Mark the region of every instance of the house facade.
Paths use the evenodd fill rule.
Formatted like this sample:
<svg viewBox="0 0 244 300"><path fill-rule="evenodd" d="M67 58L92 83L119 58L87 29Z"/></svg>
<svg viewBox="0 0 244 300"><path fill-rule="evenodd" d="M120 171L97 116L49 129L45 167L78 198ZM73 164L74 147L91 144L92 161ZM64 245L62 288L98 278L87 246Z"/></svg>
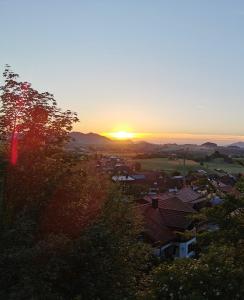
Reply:
<svg viewBox="0 0 244 300"><path fill-rule="evenodd" d="M143 217L144 227L143 236L144 234L144 241L149 243L152 245L154 254L162 258L186 258L194 256L195 252L194 250L196 242L195 229L189 217L189 215L196 212L190 205L173 196L168 193L150 196L150 195L144 197L144 202L137 207ZM186 237L181 234L187 231L191 233L189 237Z"/></svg>

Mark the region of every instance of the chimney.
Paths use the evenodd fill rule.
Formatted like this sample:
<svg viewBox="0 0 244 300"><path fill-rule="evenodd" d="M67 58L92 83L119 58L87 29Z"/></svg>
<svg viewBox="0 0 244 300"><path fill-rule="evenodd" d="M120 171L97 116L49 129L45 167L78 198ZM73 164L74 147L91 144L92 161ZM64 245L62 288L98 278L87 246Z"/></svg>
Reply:
<svg viewBox="0 0 244 300"><path fill-rule="evenodd" d="M158 207L158 197L152 197L152 207L155 209L159 208Z"/></svg>

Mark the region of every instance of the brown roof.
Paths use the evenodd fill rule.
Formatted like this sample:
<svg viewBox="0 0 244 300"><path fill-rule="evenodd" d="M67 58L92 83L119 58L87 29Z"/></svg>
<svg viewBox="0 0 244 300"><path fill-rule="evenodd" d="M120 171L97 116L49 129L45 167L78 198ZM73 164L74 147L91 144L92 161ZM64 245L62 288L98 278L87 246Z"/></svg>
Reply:
<svg viewBox="0 0 244 300"><path fill-rule="evenodd" d="M179 198L175 197L171 198L170 198L163 200L159 199L159 200L158 204L160 209L169 210L185 212L190 213L194 213L195 211L191 206L186 203L182 202Z"/></svg>
<svg viewBox="0 0 244 300"><path fill-rule="evenodd" d="M177 198L178 198L184 202L187 203L193 202L198 199L201 198L201 195L195 191L191 190L193 189L189 187L184 187L186 188L182 188L180 191L176 193Z"/></svg>
<svg viewBox="0 0 244 300"><path fill-rule="evenodd" d="M187 217L189 217L189 213L181 211L170 210L160 209L160 212L163 218L164 222L164 224L168 227L173 228L177 230L186 230L190 225L192 221Z"/></svg>
<svg viewBox="0 0 244 300"><path fill-rule="evenodd" d="M147 204L141 205L138 207L144 218L144 233L154 242L160 242L164 244L171 241L175 239L175 234L174 230L186 230L191 223L191 221L188 217L190 213L194 213L195 211L191 206L186 203L183 203L179 198L175 197L168 193L165 193L154 196L147 196L143 199L147 201ZM152 208L152 198L158 197L158 208Z"/></svg>
<svg viewBox="0 0 244 300"><path fill-rule="evenodd" d="M226 186L221 185L223 186L219 187L219 190L223 192L238 198L242 196L242 193L236 189L236 188L229 185L224 185Z"/></svg>
<svg viewBox="0 0 244 300"><path fill-rule="evenodd" d="M170 193L166 193L168 192L160 194L154 195L148 195L144 196L144 200L148 201L147 202L151 203L152 199L153 198L157 197L158 198L161 200L166 200L173 197L174 196Z"/></svg>
<svg viewBox="0 0 244 300"><path fill-rule="evenodd" d="M164 223L160 210L152 208L151 204L147 204L149 205L143 205L139 207L140 210L144 218L144 233L149 237L152 242L157 243L155 242L160 242L164 244L171 241L175 238L175 236L174 232L167 227Z"/></svg>
<svg viewBox="0 0 244 300"><path fill-rule="evenodd" d="M222 183L223 184L219 184L219 189L223 192L228 193L232 192L233 188L231 185L226 185Z"/></svg>
<svg viewBox="0 0 244 300"><path fill-rule="evenodd" d="M177 197L169 193L162 193L164 194L159 194L155 196L145 196L144 199L150 203L152 202L152 198L155 197L159 198L158 199L158 207L164 209L182 211L192 213L196 212L195 211L191 206L186 203L185 203Z"/></svg>

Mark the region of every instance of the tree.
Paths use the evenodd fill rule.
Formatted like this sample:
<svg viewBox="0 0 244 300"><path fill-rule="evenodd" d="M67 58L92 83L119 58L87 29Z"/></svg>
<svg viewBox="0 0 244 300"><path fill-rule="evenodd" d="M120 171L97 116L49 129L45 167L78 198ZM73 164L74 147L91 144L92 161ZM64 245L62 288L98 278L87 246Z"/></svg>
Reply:
<svg viewBox="0 0 244 300"><path fill-rule="evenodd" d="M29 84L17 82L17 75L7 69L4 74L6 81L2 87L1 102L0 130L4 147L4 155L8 158L7 185L5 199L7 206L4 225L0 233L0 268L3 275L0 279L0 298L13 300L38 299L54 300L59 299L134 299L144 271L148 269L148 259L149 249L138 239L141 229L140 221L135 215L132 203L117 191L112 190L108 180L96 172L94 161L80 161L78 156L65 150L64 146L73 122L77 121L77 116L69 111L61 112L51 94L34 91Z"/></svg>
<svg viewBox="0 0 244 300"><path fill-rule="evenodd" d="M64 111L58 108L56 101L52 94L45 92L41 93L31 87L30 83L18 81L18 75L12 72L8 65L3 74L5 81L0 88L1 93L0 98L1 102L0 115L0 133L5 155L9 162L6 173L5 188L6 219L11 222L18 210L31 203L43 202L47 195L53 188L53 183L59 181L63 174L67 172L73 163L71 158L62 150L68 138L68 133L72 128L72 124L78 121L77 115L68 110Z"/></svg>
<svg viewBox="0 0 244 300"><path fill-rule="evenodd" d="M243 215L244 203L244 198L238 198L238 199L233 196L229 196L224 199L223 204L209 208L202 209L198 215L193 217L199 220L206 222L209 224L214 225L217 230L211 230L202 232L198 234L198 244L203 248L207 248L210 244L214 244L225 245L230 243L236 245L238 244L240 240L244 239L243 229L244 213Z"/></svg>
<svg viewBox="0 0 244 300"><path fill-rule="evenodd" d="M150 267L149 260L150 251L147 246L137 239L141 231L141 221L135 214L132 204L115 190L111 190L103 204L100 213L80 231L79 235L74 238L60 233L47 233L40 239L36 234L35 227L32 223L32 218L23 215L1 236L0 251L0 268L5 275L0 280L1 289L0 297L4 299L73 299L127 299L135 299L140 282ZM71 211L70 219L73 217L73 211Z"/></svg>
<svg viewBox="0 0 244 300"><path fill-rule="evenodd" d="M136 172L137 172L141 171L141 167L142 169L141 164L141 163L137 161L136 161L134 165L134 168Z"/></svg>
<svg viewBox="0 0 244 300"><path fill-rule="evenodd" d="M78 163L68 175L63 177L57 185L55 190L52 194L47 204L42 211L42 216L40 220L40 229L43 235L52 233L53 234L64 234L72 238L76 238L80 236L81 232L92 224L101 213L101 211L111 186L111 184L101 173L97 172L95 161L84 161Z"/></svg>
<svg viewBox="0 0 244 300"><path fill-rule="evenodd" d="M191 299L195 300L216 299L242 299L244 292L244 273L243 269L244 265L244 258L243 243L238 248L227 246L211 246L207 253L202 255L199 260L193 259L185 259L177 260L171 263L163 263L153 271L152 287L147 295L146 299Z"/></svg>
<svg viewBox="0 0 244 300"><path fill-rule="evenodd" d="M242 193L244 193L244 178L242 175L237 182L235 186L236 186L237 190Z"/></svg>
<svg viewBox="0 0 244 300"><path fill-rule="evenodd" d="M104 206L100 217L95 224L88 229L78 242L82 251L76 254L81 256L79 270L85 270L78 279L77 285L80 289L80 299L135 299L139 285L150 265L149 257L150 255L150 249L144 244L137 239L141 231L141 221L138 217L133 207L133 203L126 201L124 197L112 189Z"/></svg>
<svg viewBox="0 0 244 300"><path fill-rule="evenodd" d="M77 115L69 110L63 111L57 107L57 103L52 94L45 92L41 93L31 87L30 83L17 81L19 75L12 72L8 65L3 74L5 82L1 87L0 133L2 138L10 149L11 143L16 137L20 145L18 150L22 151L27 150L32 152L36 149L47 148L51 146L56 147L62 145L67 139L69 131L72 129L72 124L78 121Z"/></svg>
<svg viewBox="0 0 244 300"><path fill-rule="evenodd" d="M124 191L125 194L128 195L132 196L136 201L139 198L143 197L143 195L147 193L149 189L150 186L148 184L144 183L145 184L141 184L137 183L139 184L129 184L125 186Z"/></svg>

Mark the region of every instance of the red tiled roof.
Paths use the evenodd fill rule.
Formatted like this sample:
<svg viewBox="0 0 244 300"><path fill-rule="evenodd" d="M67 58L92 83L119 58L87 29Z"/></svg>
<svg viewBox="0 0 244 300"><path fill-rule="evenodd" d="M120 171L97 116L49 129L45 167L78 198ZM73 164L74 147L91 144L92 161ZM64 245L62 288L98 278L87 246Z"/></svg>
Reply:
<svg viewBox="0 0 244 300"><path fill-rule="evenodd" d="M192 202L200 198L201 196L200 194L194 191L189 187L184 187L186 188L182 188L179 192L176 193L176 197L183 201L183 202L188 203Z"/></svg>
<svg viewBox="0 0 244 300"><path fill-rule="evenodd" d="M161 213L158 208L156 209L152 208L151 204L147 205L143 205L139 207L140 210L144 218L144 232L152 241L153 242L160 242L164 244L165 243L172 241L175 237L175 236L174 232L165 226Z"/></svg>
<svg viewBox="0 0 244 300"><path fill-rule="evenodd" d="M191 206L186 203L185 203L177 197L170 193L165 193L154 196L145 196L144 199L150 203L152 202L152 198L155 197L159 198L158 199L158 207L164 209L182 211L192 213L196 212L195 211Z"/></svg>
<svg viewBox="0 0 244 300"><path fill-rule="evenodd" d="M182 202L179 198L175 197L171 198L170 198L163 200L159 199L158 204L158 206L160 209L178 211L190 213L194 213L195 211L193 208L186 203Z"/></svg>
<svg viewBox="0 0 244 300"><path fill-rule="evenodd" d="M147 204L141 205L138 207L144 218L144 232L153 242L157 242L166 243L175 239L175 235L174 230L186 230L191 223L191 221L188 217L190 213L194 213L195 211L191 206L183 202L178 198L169 193L165 193L153 196L147 196L143 199L147 201ZM152 200L154 197L158 197L158 208L152 208Z"/></svg>
<svg viewBox="0 0 244 300"><path fill-rule="evenodd" d="M219 184L219 189L223 192L228 193L232 192L233 188L231 185L226 185L222 183L223 184Z"/></svg>
<svg viewBox="0 0 244 300"><path fill-rule="evenodd" d="M191 224L191 220L187 217L189 217L189 213L181 211L159 209L161 214L163 218L164 224L168 227L177 229L182 230L186 230L189 226Z"/></svg>

